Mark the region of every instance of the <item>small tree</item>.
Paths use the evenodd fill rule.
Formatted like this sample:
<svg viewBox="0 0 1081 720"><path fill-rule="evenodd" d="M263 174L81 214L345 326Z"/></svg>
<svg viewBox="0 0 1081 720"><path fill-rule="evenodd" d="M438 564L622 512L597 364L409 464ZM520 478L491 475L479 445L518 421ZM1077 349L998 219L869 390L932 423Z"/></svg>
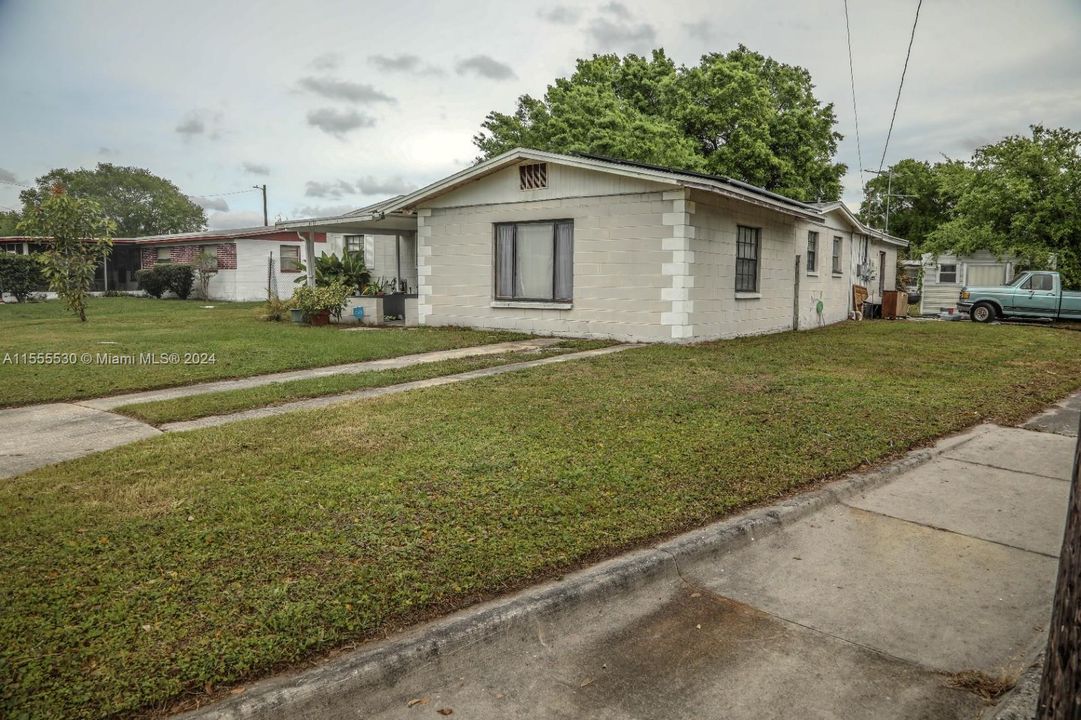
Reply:
<svg viewBox="0 0 1081 720"><path fill-rule="evenodd" d="M65 193L63 186L58 184L53 187L50 195L39 204L27 207L18 228L22 233L42 237L47 244L47 249L40 255L44 274L49 286L82 321L86 322L86 302L98 264L107 257L111 249L115 223L104 215L98 203L92 200L73 197Z"/></svg>
<svg viewBox="0 0 1081 720"><path fill-rule="evenodd" d="M205 251L200 252L196 258L195 268L199 290L199 297L204 300L209 300L209 284L212 278L217 272L217 257Z"/></svg>

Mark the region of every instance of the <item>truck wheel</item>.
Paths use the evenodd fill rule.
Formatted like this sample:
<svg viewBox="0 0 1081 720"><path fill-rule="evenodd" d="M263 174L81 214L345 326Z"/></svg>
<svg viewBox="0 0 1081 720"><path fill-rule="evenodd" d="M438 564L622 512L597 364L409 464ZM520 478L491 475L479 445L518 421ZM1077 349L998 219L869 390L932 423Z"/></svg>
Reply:
<svg viewBox="0 0 1081 720"><path fill-rule="evenodd" d="M970 317L972 321L983 323L989 323L995 320L997 317L996 311L992 305L988 303L978 303L970 310Z"/></svg>

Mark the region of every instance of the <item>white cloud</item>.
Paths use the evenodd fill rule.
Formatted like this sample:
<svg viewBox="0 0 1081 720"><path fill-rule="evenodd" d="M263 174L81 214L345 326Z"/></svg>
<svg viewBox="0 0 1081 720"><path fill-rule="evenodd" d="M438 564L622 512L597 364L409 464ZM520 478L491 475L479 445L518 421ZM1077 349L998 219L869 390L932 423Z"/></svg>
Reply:
<svg viewBox="0 0 1081 720"><path fill-rule="evenodd" d="M205 210L214 210L228 212L229 208L228 204L222 197L204 197L189 195L188 199L201 207Z"/></svg>
<svg viewBox="0 0 1081 720"><path fill-rule="evenodd" d="M242 169L247 173L255 175L264 176L270 175L270 167L266 164L251 162L242 162Z"/></svg>
<svg viewBox="0 0 1081 720"><path fill-rule="evenodd" d="M261 211L237 211L233 212L217 212L208 216L208 227L212 230L219 230L243 228L263 226L263 216Z"/></svg>

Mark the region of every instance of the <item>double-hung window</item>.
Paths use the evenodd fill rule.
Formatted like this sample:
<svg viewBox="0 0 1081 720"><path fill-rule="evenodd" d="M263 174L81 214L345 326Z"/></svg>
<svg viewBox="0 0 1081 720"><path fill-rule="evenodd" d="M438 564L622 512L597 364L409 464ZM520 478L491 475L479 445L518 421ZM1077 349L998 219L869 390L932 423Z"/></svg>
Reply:
<svg viewBox="0 0 1081 720"><path fill-rule="evenodd" d="M834 236L833 240L832 257L832 273L838 275L843 273L842 253L843 249L843 238L839 236Z"/></svg>
<svg viewBox="0 0 1081 720"><path fill-rule="evenodd" d="M940 283L954 284L958 282L957 272L957 264L942 264L939 266L938 281Z"/></svg>
<svg viewBox="0 0 1081 720"><path fill-rule="evenodd" d="M513 301L570 302L573 295L573 220L514 223L495 224L495 299Z"/></svg>
<svg viewBox="0 0 1081 720"><path fill-rule="evenodd" d="M156 250L156 258L155 260L156 264L172 263L171 248L165 247L158 247Z"/></svg>
<svg viewBox="0 0 1081 720"><path fill-rule="evenodd" d="M300 245L280 245L280 271L292 273L300 271Z"/></svg>
<svg viewBox="0 0 1081 720"><path fill-rule="evenodd" d="M817 262L818 232L813 231L809 231L807 242L807 273L817 273Z"/></svg>
<svg viewBox="0 0 1081 720"><path fill-rule="evenodd" d="M345 253L349 255L362 254L364 249L363 245L364 239L364 235L344 235L345 249Z"/></svg>
<svg viewBox="0 0 1081 720"><path fill-rule="evenodd" d="M735 292L740 293L757 293L759 288L760 229L742 226L737 226L737 238L735 276Z"/></svg>

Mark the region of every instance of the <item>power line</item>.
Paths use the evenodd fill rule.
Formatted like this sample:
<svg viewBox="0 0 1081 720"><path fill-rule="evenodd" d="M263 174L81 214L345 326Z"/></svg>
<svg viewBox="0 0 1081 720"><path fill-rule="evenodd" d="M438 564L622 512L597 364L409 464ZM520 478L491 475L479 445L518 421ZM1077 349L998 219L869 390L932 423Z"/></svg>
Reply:
<svg viewBox="0 0 1081 720"><path fill-rule="evenodd" d="M16 182L0 180L0 184L16 186L29 189L33 186L31 186Z"/></svg>
<svg viewBox="0 0 1081 720"><path fill-rule="evenodd" d="M209 194L197 193L188 193L189 196L194 197L200 197L204 198L209 197L220 197L253 192L258 188L251 188L251 189Z"/></svg>
<svg viewBox="0 0 1081 720"><path fill-rule="evenodd" d="M850 81L855 125L861 189L865 186L863 174L863 165L856 99L856 94L854 82L854 71L849 20L848 5L848 0L844 0L844 7L847 43L848 47L848 54L850 69Z"/></svg>
<svg viewBox="0 0 1081 720"><path fill-rule="evenodd" d="M910 57L919 15L923 0L919 0L916 11L901 77L889 128L886 140L880 162L879 170L881 171L884 163L898 108L905 77Z"/></svg>

